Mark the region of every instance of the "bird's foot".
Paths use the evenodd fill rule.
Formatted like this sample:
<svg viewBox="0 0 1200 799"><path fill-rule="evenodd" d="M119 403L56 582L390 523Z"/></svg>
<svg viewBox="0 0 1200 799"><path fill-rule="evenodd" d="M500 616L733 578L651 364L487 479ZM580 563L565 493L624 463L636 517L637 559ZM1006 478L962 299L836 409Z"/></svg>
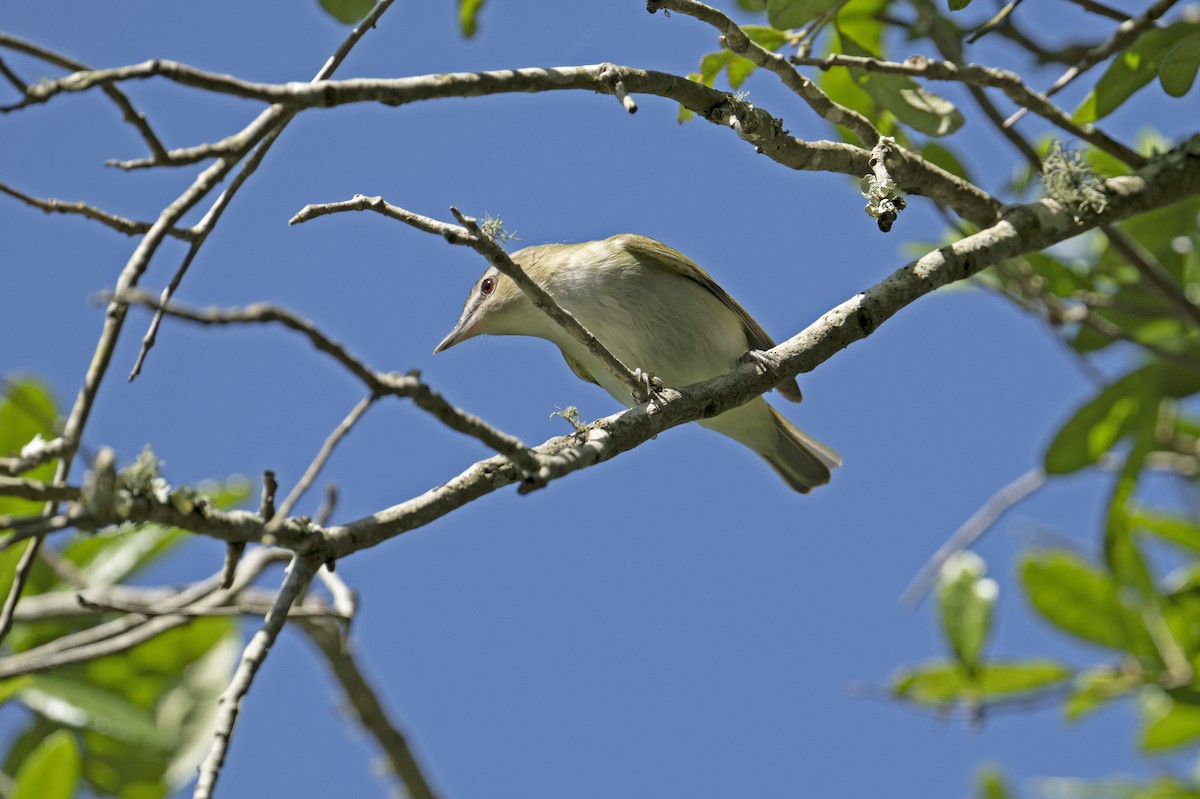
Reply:
<svg viewBox="0 0 1200 799"><path fill-rule="evenodd" d="M640 402L644 402L653 398L657 397L658 393L665 387L663 381L648 370L644 370L639 367L634 370L633 375L639 386L639 391L633 393L634 398Z"/></svg>
<svg viewBox="0 0 1200 799"><path fill-rule="evenodd" d="M779 365L778 360L768 352L763 350L751 349L746 352L742 357L742 362L751 362L756 364L761 368L764 373L772 374L777 372Z"/></svg>

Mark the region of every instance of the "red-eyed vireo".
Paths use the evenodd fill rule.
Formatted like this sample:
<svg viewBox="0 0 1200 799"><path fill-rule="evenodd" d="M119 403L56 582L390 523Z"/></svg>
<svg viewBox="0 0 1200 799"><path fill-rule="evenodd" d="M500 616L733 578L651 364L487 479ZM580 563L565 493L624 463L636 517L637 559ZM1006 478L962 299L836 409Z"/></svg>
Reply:
<svg viewBox="0 0 1200 799"><path fill-rule="evenodd" d="M534 246L516 252L512 258L566 310L571 313L623 363L650 372L669 386L682 386L719 375L736 367L749 350L767 350L775 345L759 324L702 269L677 251L645 236L622 234L602 241ZM557 345L576 376L599 385L624 405L633 405L631 391L582 346L530 301L519 288L492 267L475 283L456 326L435 349L436 353L477 335L526 335L545 339ZM792 425L759 396L741 406L698 423L728 436L756 451L794 490L804 493L830 480L830 470L840 465L840 455ZM776 387L784 397L797 402L802 396L794 379Z"/></svg>

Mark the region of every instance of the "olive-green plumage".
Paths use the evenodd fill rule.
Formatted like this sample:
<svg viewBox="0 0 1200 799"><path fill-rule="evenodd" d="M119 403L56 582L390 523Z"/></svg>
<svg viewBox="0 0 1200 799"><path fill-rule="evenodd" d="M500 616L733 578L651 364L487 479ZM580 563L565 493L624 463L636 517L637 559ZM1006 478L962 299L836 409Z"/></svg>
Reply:
<svg viewBox="0 0 1200 799"><path fill-rule="evenodd" d="M708 274L678 251L644 236L621 234L605 240L570 245L554 244L530 247L513 254L513 259L566 310L573 315L624 363L651 373L670 386L682 386L731 371L749 350L767 350L775 345L768 335ZM476 283L454 330L435 348L436 353L476 335L527 335L545 339L558 346L573 371L584 380L598 384L626 406L633 402L629 389L523 294L511 281L491 267ZM837 453L803 433L774 410L761 396L743 405L700 423L747 445L767 461L793 489L804 493L830 480L830 470L842 463ZM801 393L793 379L776 388L784 397L799 402Z"/></svg>

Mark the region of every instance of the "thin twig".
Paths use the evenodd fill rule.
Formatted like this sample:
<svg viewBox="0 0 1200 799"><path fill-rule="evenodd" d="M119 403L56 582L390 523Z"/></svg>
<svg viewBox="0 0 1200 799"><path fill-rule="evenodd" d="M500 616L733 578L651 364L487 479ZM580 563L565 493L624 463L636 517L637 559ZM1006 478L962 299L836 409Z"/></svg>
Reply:
<svg viewBox="0 0 1200 799"><path fill-rule="evenodd" d="M1009 508L1025 499L1044 485L1047 477L1042 467L1035 467L1008 484L994 494L954 532L917 573L903 592L900 599L901 604L910 609L914 608L934 584L943 565L954 555L968 548L996 523Z"/></svg>
<svg viewBox="0 0 1200 799"><path fill-rule="evenodd" d="M338 490L336 484L331 482L326 485L324 497L322 503L313 517L314 523L318 526L322 527L327 524L336 507L338 499Z"/></svg>
<svg viewBox="0 0 1200 799"><path fill-rule="evenodd" d="M27 83L14 72L3 59L0 59L0 73L20 94L24 95L27 90Z"/></svg>
<svg viewBox="0 0 1200 799"><path fill-rule="evenodd" d="M66 514L57 514L53 516L39 515L35 516L15 518L11 517L0 517L0 528L6 528L11 529L12 533L0 541L0 551L4 551L22 542L32 539L40 539L49 534L75 526L79 521L76 517Z"/></svg>
<svg viewBox="0 0 1200 799"><path fill-rule="evenodd" d="M260 118L279 119L278 124L271 129L256 146L230 184L220 195L197 226L198 240L188 252L160 297L161 302L168 303L181 283L203 241L215 226L226 208L243 183L254 173L271 147L290 121L292 114L278 107L273 107L263 112ZM381 0L376 5L341 44L314 77L313 81L325 80L329 78L365 33L371 29L394 0ZM157 334L163 318L163 310L157 310L143 338L141 347L129 376L131 381L139 374L150 351L156 342Z"/></svg>
<svg viewBox="0 0 1200 799"><path fill-rule="evenodd" d="M1112 8L1094 0L1068 0L1088 12L1114 20L1121 23L1126 22L1130 18L1128 14L1120 10Z"/></svg>
<svg viewBox="0 0 1200 799"><path fill-rule="evenodd" d="M147 122L144 115L137 111L124 93L118 87L109 85L103 88L104 93L111 99L121 112L123 119L135 128L146 144L156 157L166 157L166 150ZM91 70L86 64L44 47L4 33L0 33L0 47L5 47L29 55L60 67L77 72ZM29 87L24 92L27 96Z"/></svg>
<svg viewBox="0 0 1200 799"><path fill-rule="evenodd" d="M306 619L299 624L326 659L334 675L342 687L346 698L362 726L374 737L384 752L393 771L403 781L407 796L413 799L436 799L436 795L413 755L405 737L388 715L375 691L361 671L350 647L338 627L328 620Z"/></svg>
<svg viewBox="0 0 1200 799"><path fill-rule="evenodd" d="M594 355L638 397L646 390L644 384L570 313L560 307L544 288L525 273L492 238L483 233L474 219L464 216L455 208L450 209L461 222L461 227L415 213L383 201L381 197L369 197L358 195L351 200L333 203L307 205L290 220L288 224L299 224L329 214L353 211L373 211L397 220L423 231L441 236L451 243L470 247L485 258L503 274L510 278L530 299L534 304Z"/></svg>
<svg viewBox="0 0 1200 799"><path fill-rule="evenodd" d="M458 409L413 375L376 372L309 321L286 310L264 303L238 308L224 309L212 308L200 310L174 303L168 305L141 290L131 290L112 298L129 305L141 305L161 311L167 315L197 323L217 325L279 323L306 336L315 348L330 355L347 369L375 394L406 397L453 429L476 438L527 471L537 469L536 459L519 439L496 429L479 418Z"/></svg>
<svg viewBox="0 0 1200 799"><path fill-rule="evenodd" d="M218 701L218 711L212 746L199 768L199 778L193 795L195 799L211 799L223 764L240 710L240 705L250 688L255 675L265 659L287 620L289 609L308 585L321 562L296 555L289 566L285 580L274 603L265 618L262 626L249 641L243 652L241 660L228 686Z"/></svg>
<svg viewBox="0 0 1200 799"><path fill-rule="evenodd" d="M923 56L912 56L902 63L867 57L833 54L822 58L792 59L799 64L827 69L834 66L838 66L890 74L899 74L941 81L948 81L1000 89L1015 103L1033 112L1067 133L1086 141L1111 154L1135 169L1143 168L1149 160L1110 136L1092 124L1077 125L1070 115L1052 103L1048 96L1031 90L1017 74L1007 70L969 64L965 65L929 59Z"/></svg>
<svg viewBox="0 0 1200 799"><path fill-rule="evenodd" d="M1003 7L990 19L979 27L966 38L966 43L973 43L991 31L1002 26L1009 18L1012 12L1020 5L1023 0L1011 0Z"/></svg>
<svg viewBox="0 0 1200 799"><path fill-rule="evenodd" d="M1074 79L1117 52L1129 46L1147 29L1176 4L1179 0L1157 0L1142 13L1136 17L1129 18L1120 24L1110 39L1087 52L1083 58L1061 75L1046 92L1045 96L1050 97L1071 83ZM1021 109L1008 118L1004 124L1011 126L1021 119L1026 109Z"/></svg>
<svg viewBox="0 0 1200 799"><path fill-rule="evenodd" d="M854 133L865 147L873 147L881 134L865 116L832 101L819 86L792 67L785 56L767 49L752 41L732 19L719 10L694 0L648 0L647 9L651 14L661 10L673 11L693 17L712 26L720 32L723 45L731 51L774 73L783 83L810 106L817 114L831 123L845 127Z"/></svg>
<svg viewBox="0 0 1200 799"><path fill-rule="evenodd" d="M361 399L325 440L322 446L300 479L279 507L275 517L267 521L264 531L265 536L270 535L273 531L276 520L287 518L296 504L317 477L337 445L380 396L372 394Z"/></svg>
<svg viewBox="0 0 1200 799"><path fill-rule="evenodd" d="M55 501L60 502L74 500L79 497L79 488L75 486L49 484L42 481L31 479L0 476L0 496L9 496L41 502Z"/></svg>
<svg viewBox="0 0 1200 799"><path fill-rule="evenodd" d="M1160 263L1131 237L1119 228L1112 225L1101 225L1099 228L1107 238L1114 249L1126 258L1142 277L1152 290L1172 305L1186 317L1193 326L1200 326L1200 308L1187 297L1182 288Z"/></svg>
<svg viewBox="0 0 1200 799"><path fill-rule="evenodd" d="M0 182L0 192L13 197L29 205L49 213L75 214L100 222L108 227L126 235L144 234L150 230L151 223L132 220L109 213L79 201L68 202L52 198L42 199L27 194ZM196 237L196 232L192 229L171 227L166 234L184 241L193 241Z"/></svg>
<svg viewBox="0 0 1200 799"><path fill-rule="evenodd" d="M282 549L264 548L256 550L245 559L237 581L228 589L219 589L220 572L181 590L171 592L151 607L155 617L134 613L55 639L33 649L0 658L0 678L44 671L125 651L168 630L189 622L191 618L188 613L226 604L247 587L268 565L295 555ZM185 615L167 614L171 610L183 610Z"/></svg>
<svg viewBox="0 0 1200 799"><path fill-rule="evenodd" d="M44 539L46 531L30 539L15 569L12 582L3 606L0 610L0 642L4 639L11 630L14 620L14 613L17 605L31 574L33 566L37 559L39 549Z"/></svg>
<svg viewBox="0 0 1200 799"><path fill-rule="evenodd" d="M79 91L109 82L161 76L189 86L286 106L289 111L372 101L392 106L448 97L468 97L518 92L585 91L612 93L616 73L630 92L646 93L673 99L708 121L731 130L759 152L792 169L832 172L860 176L867 171L868 151L852 145L825 141L805 141L789 135L774 115L739 98L676 75L607 64L428 75L394 79L366 79L278 84L254 83L168 61L156 60L136 65L73 75L68 80L38 84L39 102L63 91ZM928 196L943 203L977 225L988 226L996 222L1003 204L977 187L906 151L900 151L898 176L906 192ZM231 157L242 152L241 144L229 151Z"/></svg>
<svg viewBox="0 0 1200 799"><path fill-rule="evenodd" d="M324 564L318 572L318 577L330 593L333 607L336 615L346 621L347 625L353 620L357 611L358 601L355 591L350 588L333 569L329 568L329 564Z"/></svg>
<svg viewBox="0 0 1200 799"><path fill-rule="evenodd" d="M139 597L121 598L112 598L81 593L74 595L80 608L95 611L115 611L141 615L149 618L160 616L176 616L186 618L199 618L246 615L263 616L269 611L275 599L275 594L262 590L247 589L231 604L159 610ZM322 618L345 621L349 619L320 598L307 598L291 606L288 612L289 618Z"/></svg>
<svg viewBox="0 0 1200 799"><path fill-rule="evenodd" d="M198 236L160 297L163 303L169 302L178 288L200 248L244 182L254 174L269 150L293 117L293 112L275 105L265 110L246 130L257 128L266 131L226 189L222 191L195 229ZM316 81L328 79L365 33L371 29L394 0L380 0L343 41L312 79ZM143 338L134 366L127 378L132 381L140 374L149 352L154 346L163 317L162 311L157 310Z"/></svg>
<svg viewBox="0 0 1200 799"><path fill-rule="evenodd" d="M31 470L42 464L53 460L61 455L67 448L67 443L61 436L32 449L28 454L15 457L0 458L0 473L5 473L9 475L18 475Z"/></svg>

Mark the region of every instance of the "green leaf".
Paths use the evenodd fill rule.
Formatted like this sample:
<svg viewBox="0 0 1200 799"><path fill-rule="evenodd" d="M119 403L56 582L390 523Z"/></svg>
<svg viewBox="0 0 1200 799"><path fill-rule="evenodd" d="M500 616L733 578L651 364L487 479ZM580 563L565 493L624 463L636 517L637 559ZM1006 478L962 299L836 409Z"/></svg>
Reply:
<svg viewBox="0 0 1200 799"><path fill-rule="evenodd" d="M1200 553L1200 522L1193 518L1161 513L1143 508L1129 510L1128 519L1134 531L1148 533Z"/></svg>
<svg viewBox="0 0 1200 799"><path fill-rule="evenodd" d="M970 4L971 0L948 0L948 6L950 11L957 11L965 9Z"/></svg>
<svg viewBox="0 0 1200 799"><path fill-rule="evenodd" d="M230 680L243 647L236 627L232 627L228 635L184 671L180 682L164 695L157 708L157 722L176 742L164 775L173 789L177 790L194 778L196 769L210 748L219 708L218 700Z"/></svg>
<svg viewBox="0 0 1200 799"><path fill-rule="evenodd" d="M784 30L800 27L842 3L845 0L768 0L767 6L768 20L774 28Z"/></svg>
<svg viewBox="0 0 1200 799"><path fill-rule="evenodd" d="M942 568L938 586L938 599L943 631L959 662L968 674L976 674L979 664L979 657L990 630L992 609L996 596L996 582L984 578L985 567L981 558L970 552L962 552L949 559Z"/></svg>
<svg viewBox="0 0 1200 799"><path fill-rule="evenodd" d="M80 754L74 738L68 731L60 730L46 737L22 764L16 776L15 785L9 799L72 799L80 772Z"/></svg>
<svg viewBox="0 0 1200 799"><path fill-rule="evenodd" d="M1012 795L1006 783L1003 772L996 766L985 766L977 771L976 782L976 790L975 795L976 799L1011 799Z"/></svg>
<svg viewBox="0 0 1200 799"><path fill-rule="evenodd" d="M156 727L152 715L118 695L81 681L54 675L40 674L34 675L32 684L20 692L22 702L45 717L69 727L95 730L143 748L158 751L169 751L172 743L163 737Z"/></svg>
<svg viewBox="0 0 1200 799"><path fill-rule="evenodd" d="M1080 674L1075 681L1075 689L1064 704L1065 717L1070 721L1075 721L1113 700L1128 694L1141 684L1141 680L1108 667L1102 667Z"/></svg>
<svg viewBox="0 0 1200 799"><path fill-rule="evenodd" d="M1174 45L1183 39L1193 37L1200 28L1200 23L1178 22L1165 28L1151 28L1133 42L1128 48L1117 55L1089 94L1073 115L1073 120L1078 124L1086 124L1102 119L1117 109L1133 94L1159 75L1160 66L1166 54L1173 50ZM1184 61L1174 69L1186 66L1186 55Z"/></svg>
<svg viewBox="0 0 1200 799"><path fill-rule="evenodd" d="M836 18L836 28L839 33L851 39L861 46L874 52L882 52L882 43L885 27L883 20L888 16L888 8L893 0L854 0L845 4L838 12Z"/></svg>
<svg viewBox="0 0 1200 799"><path fill-rule="evenodd" d="M1155 692L1148 697L1144 703L1144 722L1139 744L1146 753L1176 747L1190 742L1200 737L1200 707L1172 701L1168 696L1160 692Z"/></svg>
<svg viewBox="0 0 1200 799"><path fill-rule="evenodd" d="M1080 407L1059 431L1045 453L1043 465L1049 474L1066 474L1090 465L1107 453L1129 428L1152 385L1152 366L1146 366L1133 372L1101 390L1097 395Z"/></svg>
<svg viewBox="0 0 1200 799"><path fill-rule="evenodd" d="M1145 658L1156 658L1156 650L1139 617L1120 601L1117 583L1107 574L1066 551L1051 551L1032 554L1026 557L1021 567L1021 580L1030 601L1043 617L1064 631L1085 641L1109 648L1129 652Z"/></svg>
<svg viewBox="0 0 1200 799"><path fill-rule="evenodd" d="M772 27L751 25L740 26L750 40L771 51L777 50L788 40L785 33Z"/></svg>
<svg viewBox="0 0 1200 799"><path fill-rule="evenodd" d="M57 405L47 386L37 379L29 376L12 378L0 378L0 389L4 390L0 402L0 457L20 455L22 448L32 443L36 436L47 442L57 436L59 417ZM19 515L39 513L43 504L12 497L0 497L0 515ZM34 479L49 480L53 478L54 462L49 462L22 475Z"/></svg>
<svg viewBox="0 0 1200 799"><path fill-rule="evenodd" d="M1150 399L1139 403L1139 411L1133 422L1134 443L1127 454L1110 499L1105 525L1104 550L1108 566L1119 584L1134 588L1142 598L1157 603L1157 592L1145 561L1133 538L1128 517L1129 506L1147 455L1154 447L1159 403Z"/></svg>
<svg viewBox="0 0 1200 799"><path fill-rule="evenodd" d="M6 702L30 684L32 678L28 675L10 678L0 681L0 705Z"/></svg>
<svg viewBox="0 0 1200 799"><path fill-rule="evenodd" d="M1164 56L1159 68L1159 80L1165 92L1172 97L1181 97L1187 94L1193 86L1200 63L1200 33L1194 33L1172 49Z"/></svg>
<svg viewBox="0 0 1200 799"><path fill-rule="evenodd" d="M922 704L941 706L955 702L984 700L1037 690L1056 684L1070 677L1070 670L1055 661L1036 659L1027 661L991 662L981 667L974 677L966 674L959 664L942 661L933 661L914 668L901 670L892 678L892 689L896 694Z"/></svg>
<svg viewBox="0 0 1200 799"><path fill-rule="evenodd" d="M1033 252L1022 256L1042 282L1042 289L1049 291L1057 296L1065 298L1073 297L1077 292L1092 290L1092 282L1086 277L1055 258L1039 252Z"/></svg>
<svg viewBox="0 0 1200 799"><path fill-rule="evenodd" d="M328 13L340 22L347 24L353 24L364 18L374 6L374 0L320 0L321 7Z"/></svg>
<svg viewBox="0 0 1200 799"><path fill-rule="evenodd" d="M460 30L464 38L471 38L477 33L478 27L477 18L487 0L459 0L458 7L458 15Z"/></svg>
<svg viewBox="0 0 1200 799"><path fill-rule="evenodd" d="M717 75L732 61L740 57L727 49L703 55L700 64L700 70L701 82L708 86L713 86Z"/></svg>
<svg viewBox="0 0 1200 799"><path fill-rule="evenodd" d="M970 176L966 168L952 151L935 142L927 142L921 148L921 153L927 161L964 180L971 180Z"/></svg>
<svg viewBox="0 0 1200 799"><path fill-rule="evenodd" d="M900 122L926 135L940 137L954 132L962 126L965 120L953 103L925 89L908 76L886 74L861 70L850 70L859 86L881 106L893 114ZM864 57L872 57L876 55L860 45L843 33L841 37L842 46L846 54Z"/></svg>

